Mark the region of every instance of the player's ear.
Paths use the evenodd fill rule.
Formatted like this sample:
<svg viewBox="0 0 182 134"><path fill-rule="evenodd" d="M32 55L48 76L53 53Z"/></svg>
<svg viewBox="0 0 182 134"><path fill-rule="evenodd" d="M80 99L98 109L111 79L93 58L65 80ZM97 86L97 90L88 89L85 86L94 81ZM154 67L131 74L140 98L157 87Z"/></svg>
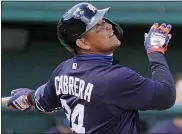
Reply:
<svg viewBox="0 0 182 134"><path fill-rule="evenodd" d="M86 39L82 38L81 39L77 39L76 41L76 45L80 48L86 50L90 50L90 44Z"/></svg>

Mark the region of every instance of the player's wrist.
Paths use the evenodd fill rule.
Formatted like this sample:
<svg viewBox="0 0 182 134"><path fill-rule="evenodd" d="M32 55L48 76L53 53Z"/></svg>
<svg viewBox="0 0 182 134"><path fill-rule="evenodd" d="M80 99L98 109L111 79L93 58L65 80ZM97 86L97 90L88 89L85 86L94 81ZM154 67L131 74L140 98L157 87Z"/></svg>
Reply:
<svg viewBox="0 0 182 134"><path fill-rule="evenodd" d="M159 52L153 52L147 55L148 57L149 62L150 64L155 63L153 64L157 63L164 64L166 63L166 59L164 54Z"/></svg>
<svg viewBox="0 0 182 134"><path fill-rule="evenodd" d="M34 98L35 90L30 90L26 96L27 96L27 100L30 105L33 106L34 106Z"/></svg>
<svg viewBox="0 0 182 134"><path fill-rule="evenodd" d="M160 53L165 54L165 50L162 48L151 48L147 51L147 55L151 54L152 53L156 52Z"/></svg>

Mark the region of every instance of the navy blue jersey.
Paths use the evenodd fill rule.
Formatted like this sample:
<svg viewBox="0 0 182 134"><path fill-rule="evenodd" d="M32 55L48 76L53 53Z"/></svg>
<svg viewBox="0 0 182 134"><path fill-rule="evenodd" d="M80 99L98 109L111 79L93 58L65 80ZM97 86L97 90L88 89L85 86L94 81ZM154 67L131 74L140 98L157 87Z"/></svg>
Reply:
<svg viewBox="0 0 182 134"><path fill-rule="evenodd" d="M174 104L175 96L175 91L173 79L163 55L159 53L152 53L149 57L152 73L152 79L142 77L141 75L130 69L124 66L118 65L112 65L112 56L90 55L78 55L60 64L54 71L49 81L37 89L34 96L37 109L42 112L53 112L61 108L63 109L70 123L73 133L113 133L117 134L126 133L137 133L137 118L138 110L160 110L169 108Z"/></svg>

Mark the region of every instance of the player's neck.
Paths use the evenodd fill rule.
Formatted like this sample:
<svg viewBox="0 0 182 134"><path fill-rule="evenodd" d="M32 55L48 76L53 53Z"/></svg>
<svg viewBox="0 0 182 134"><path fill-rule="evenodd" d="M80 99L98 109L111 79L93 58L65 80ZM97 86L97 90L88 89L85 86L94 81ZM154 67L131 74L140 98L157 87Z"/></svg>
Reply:
<svg viewBox="0 0 182 134"><path fill-rule="evenodd" d="M115 49L110 50L106 51L92 50L94 51L82 49L80 48L76 48L76 49L78 53L78 55L88 55L86 54L95 55L100 55L113 56L113 53Z"/></svg>
<svg viewBox="0 0 182 134"><path fill-rule="evenodd" d="M113 52L102 52L104 53L100 52L96 52L86 51L80 51L78 55L88 55L86 54L91 55L100 55L113 56Z"/></svg>

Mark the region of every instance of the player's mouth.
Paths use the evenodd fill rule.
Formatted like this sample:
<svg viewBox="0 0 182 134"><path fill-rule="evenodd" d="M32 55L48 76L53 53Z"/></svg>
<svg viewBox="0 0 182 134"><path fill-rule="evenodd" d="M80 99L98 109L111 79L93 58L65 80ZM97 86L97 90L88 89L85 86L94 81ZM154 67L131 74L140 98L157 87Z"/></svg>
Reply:
<svg viewBox="0 0 182 134"><path fill-rule="evenodd" d="M109 38L111 38L115 36L116 35L112 32L109 36Z"/></svg>

